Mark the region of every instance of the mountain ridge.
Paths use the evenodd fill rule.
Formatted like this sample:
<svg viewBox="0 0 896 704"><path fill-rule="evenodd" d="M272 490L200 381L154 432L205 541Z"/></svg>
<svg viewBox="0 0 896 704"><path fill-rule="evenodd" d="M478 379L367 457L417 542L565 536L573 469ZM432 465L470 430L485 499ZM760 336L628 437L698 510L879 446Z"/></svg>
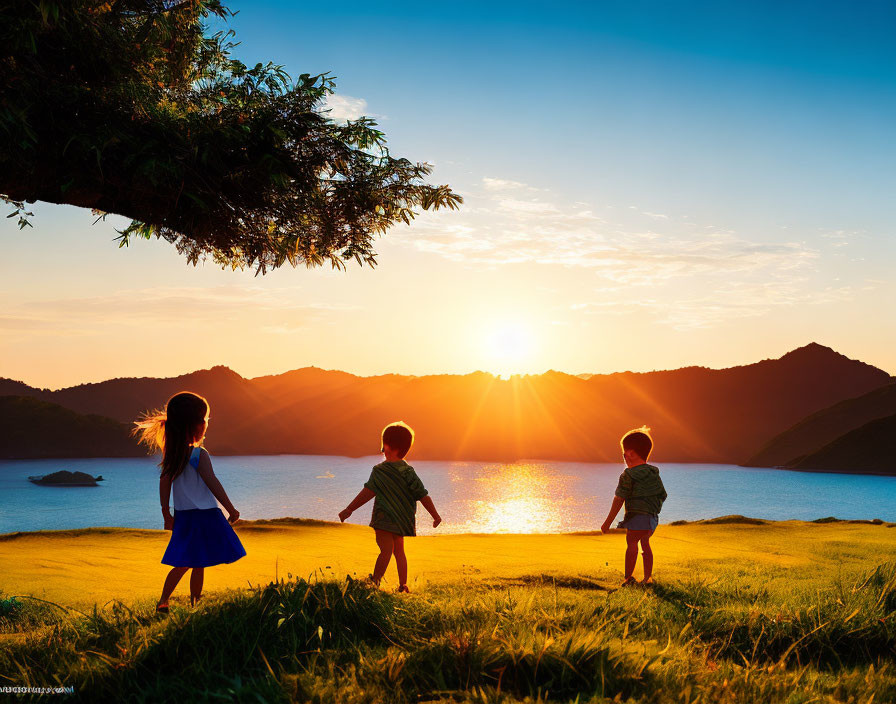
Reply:
<svg viewBox="0 0 896 704"><path fill-rule="evenodd" d="M87 386L94 386L118 381L165 380L183 379L193 375L221 370L248 381L279 378L303 372L319 372L339 374L359 379L374 379L393 376L407 378L436 377L467 377L481 375L498 379L504 376L483 370L474 370L469 372L441 373L433 373L420 375L402 374L395 372L367 375L357 374L343 370L310 365L276 373L265 374L253 377L244 376L225 364L217 364L207 368L197 369L173 376L159 377L144 376L136 377L111 377L102 381L84 382L71 386L55 388L30 386L27 382L0 376L0 395L12 395L5 390L4 384L13 384L32 390L51 393ZM509 377L533 377L554 374L587 380L593 377L604 377L616 375L640 375L677 372L688 370L722 371L741 369L765 363L795 358L807 352L823 351L836 357L885 374L888 373L872 365L846 356L827 346L815 342L811 342L785 353L780 357L771 357L743 364L726 367L714 367L702 365L687 365L670 369L656 369L645 371L622 370L610 372L591 372L573 373L551 368L539 373L514 374Z"/></svg>
<svg viewBox="0 0 896 704"><path fill-rule="evenodd" d="M379 432L387 422L403 418L419 433L413 456L421 459L618 461L618 439L626 430L646 424L655 429L659 460L738 463L755 454L757 448L812 413L893 381L887 373L813 342L777 358L723 369L694 366L648 372L618 372L584 377L551 370L539 375L519 375L504 379L486 372L418 376L390 374L364 377L337 370L306 367L249 379L222 365L169 378L119 378L51 391L34 389L28 394L82 413L97 413L128 424L143 411L162 406L175 391L190 390L210 398L213 418L207 439L210 450L219 454L333 454L358 456L377 453ZM5 387L21 389L21 383L0 379L0 394Z"/></svg>

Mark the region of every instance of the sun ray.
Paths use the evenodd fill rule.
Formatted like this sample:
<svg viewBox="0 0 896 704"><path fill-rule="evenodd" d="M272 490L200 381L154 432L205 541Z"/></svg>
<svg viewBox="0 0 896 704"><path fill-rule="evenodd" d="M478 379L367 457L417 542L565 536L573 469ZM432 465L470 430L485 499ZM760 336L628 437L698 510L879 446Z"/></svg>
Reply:
<svg viewBox="0 0 896 704"><path fill-rule="evenodd" d="M490 375L490 378L483 392L477 402L475 407L470 415L465 429L456 446L456 456L460 458L464 457L463 451L466 448L472 434L477 427L479 419L482 413L487 400L497 380L495 377Z"/></svg>
<svg viewBox="0 0 896 704"><path fill-rule="evenodd" d="M655 413L662 419L665 426L665 432L671 435L673 432L680 437L686 437L690 442L699 447L709 455L712 455L715 451L701 436L686 425L675 415L664 408L657 400L655 396L634 383L629 379L624 377L620 380L626 387L627 393L653 408ZM660 424L651 419L645 419L644 424L655 428Z"/></svg>
<svg viewBox="0 0 896 704"><path fill-rule="evenodd" d="M542 398L541 394L532 382L527 380L526 389L542 418L553 427L557 437L570 455L574 456L579 453L571 435L570 431L578 431L577 424L572 424L564 426L558 422L555 411L549 407ZM562 404L553 404L558 408L563 408Z"/></svg>

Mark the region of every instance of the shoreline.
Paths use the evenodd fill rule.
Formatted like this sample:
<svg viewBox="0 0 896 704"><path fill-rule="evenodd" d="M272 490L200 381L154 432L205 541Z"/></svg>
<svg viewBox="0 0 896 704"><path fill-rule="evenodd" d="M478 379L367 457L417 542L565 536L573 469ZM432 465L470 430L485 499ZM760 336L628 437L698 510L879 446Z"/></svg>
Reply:
<svg viewBox="0 0 896 704"><path fill-rule="evenodd" d="M766 467L766 469L772 469L813 474L838 474L850 476L873 476L896 477L896 470L890 472L869 470L870 471L853 472L834 469L810 468L798 468L783 466ZM764 467L752 467L745 465L737 465L742 467L759 469Z"/></svg>
<svg viewBox="0 0 896 704"><path fill-rule="evenodd" d="M849 476L867 476L896 477L896 468L892 471L832 469L816 468L794 468L782 465L762 466L743 464L736 461L694 460L681 460L666 459L655 461L662 470L662 465L718 465L749 469L788 471L810 474L837 474ZM622 465L619 461L613 460L589 459L538 458L534 457L510 458L462 458L416 457L412 459L423 462L501 464L518 464L534 462L548 463L553 462L589 465ZM239 458L268 457L313 457L358 460L366 458L379 458L378 454L351 455L339 454L267 453L240 453L212 452L213 457ZM129 460L145 458L149 459L153 456L118 455L114 456L18 457L0 457L0 464L6 462L57 461L62 463L72 460Z"/></svg>
<svg viewBox="0 0 896 704"><path fill-rule="evenodd" d="M830 525L834 524L879 526L896 529L896 521L889 521L876 517L868 519L844 519L828 516L811 519L769 519L744 516L737 513L709 518L689 520L677 520L659 524L659 528L732 525L749 526L772 526L781 524ZM165 529L100 525L75 528L46 529L0 533L0 542L31 536L57 537L131 532L153 534L166 534ZM284 516L270 519L241 519L234 527L250 529L268 527L312 527L336 529L366 529L370 527L359 524L300 517ZM604 534L598 528L594 530L578 530L562 532L442 532L413 536L420 539L448 537L520 537L600 536ZM625 529L613 527L608 534L625 534Z"/></svg>

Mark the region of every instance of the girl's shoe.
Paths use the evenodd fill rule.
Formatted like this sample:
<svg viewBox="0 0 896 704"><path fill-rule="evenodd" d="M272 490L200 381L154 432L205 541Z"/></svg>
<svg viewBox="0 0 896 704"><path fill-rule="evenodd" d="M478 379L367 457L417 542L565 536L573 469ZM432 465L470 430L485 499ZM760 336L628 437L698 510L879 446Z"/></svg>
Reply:
<svg viewBox="0 0 896 704"><path fill-rule="evenodd" d="M169 612L169 607L167 604L163 605L161 604L157 604L156 611L156 613L163 614L168 614Z"/></svg>
<svg viewBox="0 0 896 704"><path fill-rule="evenodd" d="M195 606L202 598L202 596L196 596L194 597L191 593L190 599L191 607Z"/></svg>
<svg viewBox="0 0 896 704"><path fill-rule="evenodd" d="M633 586L638 584L637 580L633 577L629 577L624 580L620 586L621 587L626 587Z"/></svg>
<svg viewBox="0 0 896 704"><path fill-rule="evenodd" d="M640 584L647 587L653 587L655 583L651 576L650 578L643 579Z"/></svg>
<svg viewBox="0 0 896 704"><path fill-rule="evenodd" d="M398 593L410 593L410 591L407 585L400 585L398 588Z"/></svg>

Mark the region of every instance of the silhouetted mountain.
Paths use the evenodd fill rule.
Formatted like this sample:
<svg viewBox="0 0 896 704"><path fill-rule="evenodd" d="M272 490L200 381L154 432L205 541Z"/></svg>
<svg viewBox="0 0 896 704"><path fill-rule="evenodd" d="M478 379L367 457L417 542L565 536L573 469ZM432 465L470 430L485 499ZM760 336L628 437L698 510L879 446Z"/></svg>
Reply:
<svg viewBox="0 0 896 704"><path fill-rule="evenodd" d="M896 414L891 416L874 420L854 429L818 450L789 464L788 468L813 471L831 471L835 472L896 475Z"/></svg>
<svg viewBox="0 0 896 704"><path fill-rule="evenodd" d="M10 379L0 378L0 396L9 396L13 395L32 396L41 393L41 390L33 388L22 382Z"/></svg>
<svg viewBox="0 0 896 704"><path fill-rule="evenodd" d="M618 438L627 430L644 424L653 427L657 444L656 461L741 462L766 441L808 415L842 400L891 382L888 374L814 343L773 360L722 370L692 367L669 371L581 376L552 372L503 380L489 374L359 377L343 372L309 368L248 380L222 366L171 379L121 379L34 394L81 412L101 413L127 423L142 411L163 405L170 395L186 388L208 397L213 411L206 446L218 454L277 454L281 453L365 455L379 451L379 434L385 423L402 418L417 430L414 458L506 460L532 458L619 462Z"/></svg>
<svg viewBox="0 0 896 704"><path fill-rule="evenodd" d="M15 396L0 396L0 458L6 459L88 457L129 457L146 455L129 435L129 430L123 423L97 415L82 415L61 406L31 397Z"/></svg>
<svg viewBox="0 0 896 704"><path fill-rule="evenodd" d="M896 384L891 383L856 398L849 398L811 415L771 440L757 453L746 462L746 466L759 466L763 467L786 466L822 448L847 433L873 420L896 414Z"/></svg>
<svg viewBox="0 0 896 704"><path fill-rule="evenodd" d="M224 366L217 366L207 370L201 370L177 377L161 379L151 378L119 378L97 383L85 384L48 393L44 392L41 397L82 413L97 413L128 422L136 418L141 412L164 405L169 397L181 390L188 389L205 396L214 396L217 402L229 405L253 405L256 396L240 375Z"/></svg>

